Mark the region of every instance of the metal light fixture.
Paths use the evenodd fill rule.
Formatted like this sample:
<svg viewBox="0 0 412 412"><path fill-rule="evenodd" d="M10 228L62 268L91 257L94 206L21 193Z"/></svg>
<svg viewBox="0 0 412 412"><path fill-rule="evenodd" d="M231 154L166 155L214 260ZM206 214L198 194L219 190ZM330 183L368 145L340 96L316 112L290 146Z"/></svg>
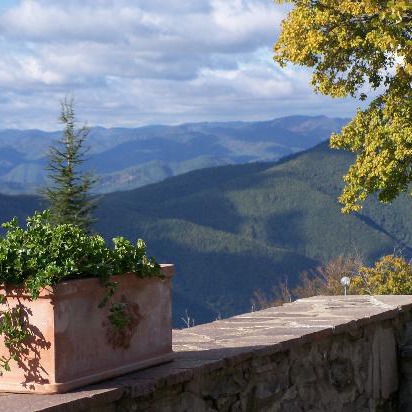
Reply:
<svg viewBox="0 0 412 412"><path fill-rule="evenodd" d="M342 277L340 282L344 288L344 294L346 297L347 291L348 286L349 288L350 282L350 278L346 276Z"/></svg>

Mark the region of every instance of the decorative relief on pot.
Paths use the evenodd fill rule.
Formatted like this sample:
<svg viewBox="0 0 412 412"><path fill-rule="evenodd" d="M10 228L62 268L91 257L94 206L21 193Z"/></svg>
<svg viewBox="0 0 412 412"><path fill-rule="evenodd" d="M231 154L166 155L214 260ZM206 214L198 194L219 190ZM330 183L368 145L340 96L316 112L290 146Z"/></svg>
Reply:
<svg viewBox="0 0 412 412"><path fill-rule="evenodd" d="M129 348L132 339L137 330L138 325L142 321L143 317L140 312L138 303L128 302L124 294L123 296L122 294L120 302L113 303L110 309L110 313L107 318L103 323L103 325L106 330L106 338L109 345L114 349L118 349L120 348L125 349Z"/></svg>

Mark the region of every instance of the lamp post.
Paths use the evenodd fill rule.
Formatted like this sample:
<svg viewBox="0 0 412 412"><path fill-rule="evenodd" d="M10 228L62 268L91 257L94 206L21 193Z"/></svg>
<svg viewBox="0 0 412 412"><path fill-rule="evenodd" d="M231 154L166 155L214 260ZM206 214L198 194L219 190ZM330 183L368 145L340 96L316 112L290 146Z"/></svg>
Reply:
<svg viewBox="0 0 412 412"><path fill-rule="evenodd" d="M349 287L350 283L350 278L346 276L342 277L340 282L344 288L344 294L346 297L347 293L347 288Z"/></svg>

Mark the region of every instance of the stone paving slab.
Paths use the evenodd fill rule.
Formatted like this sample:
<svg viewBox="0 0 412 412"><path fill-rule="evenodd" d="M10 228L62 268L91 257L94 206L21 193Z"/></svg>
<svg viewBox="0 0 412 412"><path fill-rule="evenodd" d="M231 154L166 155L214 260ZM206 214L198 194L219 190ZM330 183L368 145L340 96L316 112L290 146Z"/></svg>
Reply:
<svg viewBox="0 0 412 412"><path fill-rule="evenodd" d="M126 394L137 397L152 393L162 387L187 382L197 374L217 369L253 358L257 354L261 356L287 350L305 343L339 333L350 333L362 326L385 319L395 318L400 311L408 311L412 309L412 296L319 296L297 301L283 306L246 314L187 329L173 331L173 347L177 357L173 362L130 374L95 385L90 386L65 394L52 395L4 394L0 397L0 412L18 411L23 412L42 411L75 412L94 408L98 410L102 405L116 401Z"/></svg>
<svg viewBox="0 0 412 412"><path fill-rule="evenodd" d="M246 314L220 321L216 321L206 325L196 326L187 330L174 331L174 351L201 350L223 347L241 347L273 345L289 340L293 340L318 333L321 335L339 333L380 320L393 318L401 310L408 310L412 308L412 296L381 296L377 297L365 296L317 296L311 298L300 300L283 306Z"/></svg>

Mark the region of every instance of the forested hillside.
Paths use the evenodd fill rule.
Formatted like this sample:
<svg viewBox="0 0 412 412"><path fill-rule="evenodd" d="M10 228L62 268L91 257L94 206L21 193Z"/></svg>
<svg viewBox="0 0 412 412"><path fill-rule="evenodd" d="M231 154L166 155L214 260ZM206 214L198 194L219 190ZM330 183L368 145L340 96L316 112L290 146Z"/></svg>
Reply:
<svg viewBox="0 0 412 412"><path fill-rule="evenodd" d="M117 234L132 239L141 237L147 241L150 252L162 262L172 262L176 265L177 273L174 283L173 313L175 326L184 326L180 318L185 316L185 309L196 323L209 321L219 316L225 316L250 310L252 293L258 289L269 290L281 280L287 279L291 287L301 271L307 270L340 255L360 254L370 263L380 256L400 247L407 256L412 256L412 237L411 200L405 196L388 206L369 201L361 214L342 215L336 199L342 186L341 177L352 160L351 156L341 151L331 151L325 143L308 151L289 157L277 163L256 163L219 167L195 171L135 190L108 194L103 197L96 229L109 239ZM32 197L2 197L2 218L31 213L38 204Z"/></svg>
<svg viewBox="0 0 412 412"><path fill-rule="evenodd" d="M148 241L150 251L162 261L176 263L174 315L176 323L186 310L199 322L209 320L214 316L224 316L250 310L250 299L255 289L268 290L285 278L292 286L301 271L310 269L339 255L362 254L367 262L371 262L383 254L392 252L396 248L401 248L406 255L410 254L412 243L411 203L409 199L400 199L390 206L368 202L362 214L342 215L336 199L342 186L342 176L351 161L351 156L344 152L332 151L324 143L315 148L275 163L262 163L214 168L193 172L133 191L110 194L104 198L104 206L101 210L98 229L110 237L119 232L131 238L141 236Z"/></svg>

